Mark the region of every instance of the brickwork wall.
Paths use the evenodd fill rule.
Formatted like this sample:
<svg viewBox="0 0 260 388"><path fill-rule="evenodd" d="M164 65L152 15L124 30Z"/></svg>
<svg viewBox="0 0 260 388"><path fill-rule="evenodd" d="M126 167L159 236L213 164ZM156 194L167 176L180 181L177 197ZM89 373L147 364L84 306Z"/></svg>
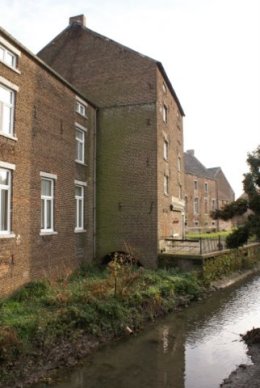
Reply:
<svg viewBox="0 0 260 388"><path fill-rule="evenodd" d="M18 65L21 74L16 73L0 62L0 75L20 87L16 97L15 120L14 124L17 141L9 139L0 135L0 161L15 164L16 168L13 172L12 193L12 230L15 234L15 238L0 238L0 295L9 293L24 283L43 276L58 276L70 271L82 261L93 261L93 217L94 173L93 156L94 152L93 139L93 127L95 123L95 110L89 105L88 110L88 119L84 119L75 112L75 92L51 74L23 50ZM40 236L41 202L41 181L40 172L50 173L58 176L55 182L55 230L57 234L46 236ZM86 233L79 234L74 233L75 221L75 179L87 182L85 206ZM86 146L86 166L75 164L75 121L88 128Z"/></svg>
<svg viewBox="0 0 260 388"><path fill-rule="evenodd" d="M208 230L217 228L217 222L210 217L210 213L213 209L212 204L213 199L217 209L217 189L215 180L207 178L198 177L190 174L185 174L185 193L186 201L185 199L186 207L185 212L186 230ZM194 207L194 198L199 198L199 212L195 214ZM195 190L194 185L194 181L197 181L197 190ZM208 192L205 191L205 182L208 186Z"/></svg>
<svg viewBox="0 0 260 388"><path fill-rule="evenodd" d="M144 265L154 267L157 259L157 213L156 190L157 183L156 166L156 117L154 104L146 104L110 109L104 109L100 111L98 124L97 173L97 257L101 258L108 253L116 250L132 252Z"/></svg>
<svg viewBox="0 0 260 388"><path fill-rule="evenodd" d="M157 150L158 176L157 186L158 198L158 238L161 242L160 247L162 250L163 238L173 236L178 238L182 238L184 230L184 174L183 151L183 135L182 118L177 105L170 92L161 73L157 69L157 91L158 95L157 102L157 141L158 145ZM164 191L164 176L168 176L169 182L169 186L168 195ZM166 141L168 145L168 158L165 158L164 151L164 144ZM167 113L167 119L165 123L164 119L164 115L163 111L166 107Z"/></svg>
<svg viewBox="0 0 260 388"><path fill-rule="evenodd" d="M154 102L156 97L156 85L153 78L151 78L151 72L154 72L155 62L134 51L127 48L86 28L84 29L79 25L66 30L56 38L38 54L42 59L61 74L66 79L85 93L87 93L88 98L100 107L117 105L132 104L138 104L146 102Z"/></svg>
<svg viewBox="0 0 260 388"><path fill-rule="evenodd" d="M177 220L175 227L176 233L181 234L181 212L169 212L172 196L179 197L175 186L178 180L183 184L183 165L177 174L177 154L183 159L182 119L177 116L177 105L169 90L164 94L162 90L163 78L158 69L157 62L79 25L66 29L39 53L40 57L77 87L99 106L97 142L97 258L100 259L109 252L117 250L124 250L127 244L144 265L156 266L159 246L159 237L172 232L173 218ZM165 166L163 159L163 131L168 135L171 147L168 169L170 173L170 189L167 198L163 193L163 173ZM163 100L169 107L169 125L165 126L161 119Z"/></svg>

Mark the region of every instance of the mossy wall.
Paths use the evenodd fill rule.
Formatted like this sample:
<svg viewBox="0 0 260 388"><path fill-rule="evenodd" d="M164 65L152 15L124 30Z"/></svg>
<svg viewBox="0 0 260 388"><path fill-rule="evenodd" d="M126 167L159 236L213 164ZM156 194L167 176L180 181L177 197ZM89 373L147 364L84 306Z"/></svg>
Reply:
<svg viewBox="0 0 260 388"><path fill-rule="evenodd" d="M156 266L157 258L157 184L156 153L157 149L156 132L156 104L139 104L141 105L109 108L100 110L98 117L97 150L97 254L97 260L101 260L106 254L115 251L129 251L144 265L151 268Z"/></svg>
<svg viewBox="0 0 260 388"><path fill-rule="evenodd" d="M218 279L223 276L231 274L233 272L240 270L253 268L260 260L260 244L253 244L255 245L230 250L218 256L204 259L203 268L203 279L209 282Z"/></svg>
<svg viewBox="0 0 260 388"><path fill-rule="evenodd" d="M232 273L236 271L253 268L260 262L260 242L236 249L221 251L223 252L214 252L210 255L186 255L160 254L158 257L158 263L159 267L164 268L177 267L181 270L186 271L198 271L206 282L210 282Z"/></svg>

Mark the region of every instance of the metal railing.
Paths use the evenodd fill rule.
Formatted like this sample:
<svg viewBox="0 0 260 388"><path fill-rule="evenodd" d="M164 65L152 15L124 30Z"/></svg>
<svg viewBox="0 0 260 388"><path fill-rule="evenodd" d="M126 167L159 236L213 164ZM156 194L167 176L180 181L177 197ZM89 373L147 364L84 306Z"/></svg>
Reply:
<svg viewBox="0 0 260 388"><path fill-rule="evenodd" d="M171 238L165 238L166 244L167 249L165 250L169 253L184 254L204 254L219 251L226 249L226 242L224 237L219 236L219 237L214 239L212 238L185 239L180 240Z"/></svg>

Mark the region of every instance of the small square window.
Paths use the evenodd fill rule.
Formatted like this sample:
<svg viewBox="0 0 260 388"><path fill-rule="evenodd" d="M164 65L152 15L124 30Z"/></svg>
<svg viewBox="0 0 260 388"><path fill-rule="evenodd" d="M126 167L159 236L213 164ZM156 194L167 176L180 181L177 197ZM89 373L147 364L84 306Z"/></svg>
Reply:
<svg viewBox="0 0 260 388"><path fill-rule="evenodd" d="M6 46L0 45L0 60L9 66L13 68L16 68L17 64L17 55L12 52L5 47Z"/></svg>
<svg viewBox="0 0 260 388"><path fill-rule="evenodd" d="M85 117L86 115L86 105L85 105L82 103L78 101L76 101L76 112Z"/></svg>

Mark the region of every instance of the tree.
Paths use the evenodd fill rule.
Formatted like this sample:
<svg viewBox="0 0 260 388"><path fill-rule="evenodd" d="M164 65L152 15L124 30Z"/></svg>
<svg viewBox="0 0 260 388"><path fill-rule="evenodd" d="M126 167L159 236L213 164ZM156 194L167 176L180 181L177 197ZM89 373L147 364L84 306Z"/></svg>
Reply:
<svg viewBox="0 0 260 388"><path fill-rule="evenodd" d="M247 242L248 238L255 235L257 239L260 239L260 144L256 150L251 153L248 153L247 158L247 162L249 166L249 173L244 174L243 187L244 185L245 198L240 198L231 203L226 205L223 209L219 210L219 209L212 213L213 219L220 219L227 220L236 216L240 216L247 213L248 217L244 225L239 227L227 237L227 247L231 248L235 248L242 245Z"/></svg>

